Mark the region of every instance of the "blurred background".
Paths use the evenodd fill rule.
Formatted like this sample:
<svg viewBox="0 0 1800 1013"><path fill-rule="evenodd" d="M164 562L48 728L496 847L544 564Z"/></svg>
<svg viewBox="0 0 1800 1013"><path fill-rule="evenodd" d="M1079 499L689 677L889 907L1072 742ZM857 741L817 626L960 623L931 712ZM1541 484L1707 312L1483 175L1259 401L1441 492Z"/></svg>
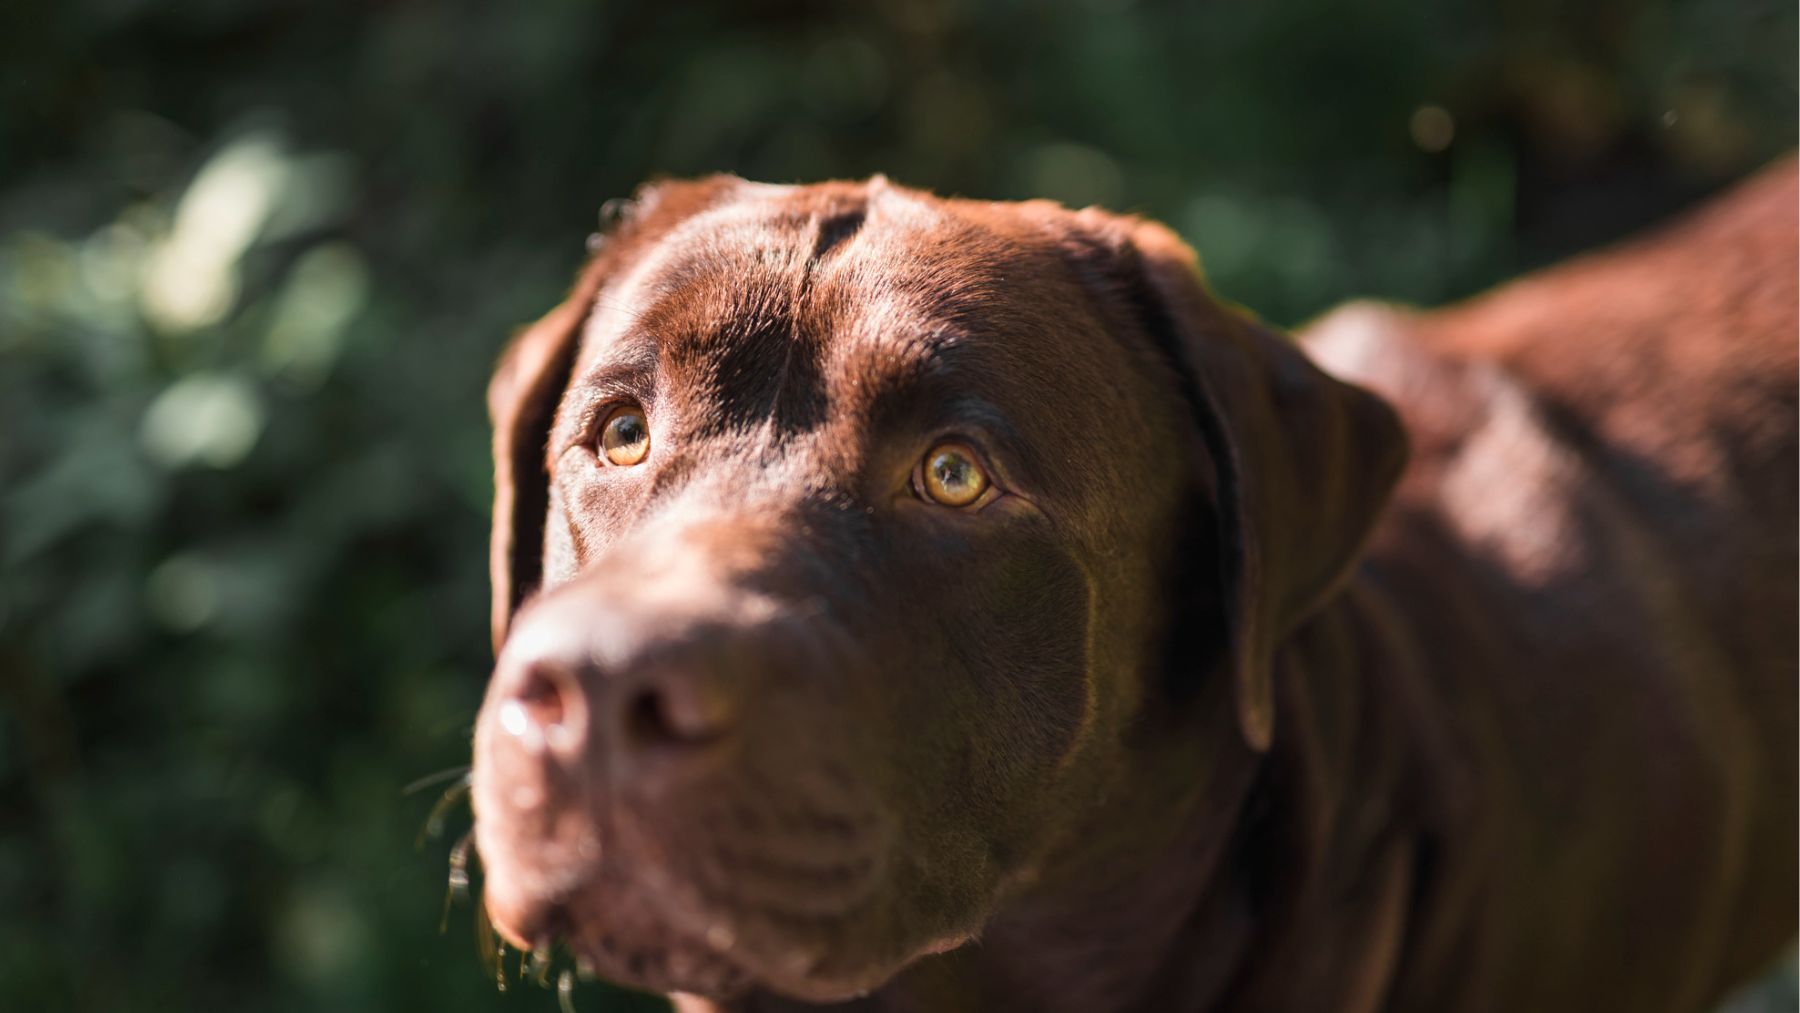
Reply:
<svg viewBox="0 0 1800 1013"><path fill-rule="evenodd" d="M577 266L601 203L653 175L729 171L776 182L885 172L907 184L993 199L1037 196L1137 210L1168 220L1196 244L1219 291L1288 326L1356 294L1438 303L1668 216L1796 144L1796 10L1792 0L1185 3L1125 0L952 2L426 3L403 0L10 0L0 7L0 1007L9 1010L554 1010L555 995L530 987L497 992L480 964L468 904L439 932L448 851L468 823L462 806L420 840L441 784L407 793L409 783L462 765L487 668L485 543L490 481L481 390L510 329L552 306ZM1795 1009L1792 972L1778 972L1734 1008ZM596 984L573 995L586 1011L657 1007Z"/></svg>

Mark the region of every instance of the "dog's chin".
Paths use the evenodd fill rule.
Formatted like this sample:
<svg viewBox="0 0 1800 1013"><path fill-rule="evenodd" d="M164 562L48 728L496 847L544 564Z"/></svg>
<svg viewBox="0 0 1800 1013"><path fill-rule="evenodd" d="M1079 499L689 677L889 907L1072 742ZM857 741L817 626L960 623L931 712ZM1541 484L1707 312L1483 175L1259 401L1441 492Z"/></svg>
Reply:
<svg viewBox="0 0 1800 1013"><path fill-rule="evenodd" d="M519 885L548 883L526 863L514 866L509 852L494 847L483 898L496 929L521 950L559 942L582 966L613 982L651 992L678 992L726 1000L757 990L809 1002L843 1001L877 989L918 957L951 948L945 940L923 941L916 947L895 947L894 917L901 893L884 875L886 861L867 854L826 859L815 849L802 861L734 853L712 854L699 875L676 875L661 862L601 861L584 880L551 894Z"/></svg>
<svg viewBox="0 0 1800 1013"><path fill-rule="evenodd" d="M650 931L625 937L611 931L577 932L564 938L564 945L598 975L616 983L651 992L688 994L725 1001L756 991L812 1003L831 1003L863 996L891 980L909 961L889 963L837 963L818 947L802 943L783 947L778 941L754 951L744 948L722 951L715 940L698 940L677 935L657 936Z"/></svg>
<svg viewBox="0 0 1800 1013"><path fill-rule="evenodd" d="M624 896L605 898L586 892L565 902L555 920L529 937L510 923L504 902L490 892L487 901L493 922L501 934L523 950L553 942L561 944L584 969L620 985L651 992L687 994L726 1001L755 990L809 1002L822 1003L853 999L880 987L918 957L955 948L965 937L925 944L897 959L877 957L861 940L856 925L846 924L834 938L773 933L765 923L754 940L741 939L734 919L719 915L702 929L647 898Z"/></svg>
<svg viewBox="0 0 1800 1013"><path fill-rule="evenodd" d="M715 938L711 941L690 937L663 924L623 924L609 918L602 924L581 924L572 926L561 942L585 968L614 983L651 992L681 992L722 1000L736 998L761 984L755 969L745 966Z"/></svg>

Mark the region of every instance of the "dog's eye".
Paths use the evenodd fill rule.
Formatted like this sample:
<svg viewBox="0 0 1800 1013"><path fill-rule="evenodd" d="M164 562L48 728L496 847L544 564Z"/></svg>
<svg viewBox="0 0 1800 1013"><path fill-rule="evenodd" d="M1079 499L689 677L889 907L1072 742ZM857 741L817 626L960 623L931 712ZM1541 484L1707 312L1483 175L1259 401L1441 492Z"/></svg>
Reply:
<svg viewBox="0 0 1800 1013"><path fill-rule="evenodd" d="M648 422L642 409L634 405L625 405L614 409L603 422L600 440L602 454L609 463L619 466L636 465L645 459L651 446Z"/></svg>
<svg viewBox="0 0 1800 1013"><path fill-rule="evenodd" d="M944 443L933 447L923 460L918 480L923 497L939 504L954 507L963 507L975 503L987 492L991 484L989 478L974 454L969 448L957 443Z"/></svg>

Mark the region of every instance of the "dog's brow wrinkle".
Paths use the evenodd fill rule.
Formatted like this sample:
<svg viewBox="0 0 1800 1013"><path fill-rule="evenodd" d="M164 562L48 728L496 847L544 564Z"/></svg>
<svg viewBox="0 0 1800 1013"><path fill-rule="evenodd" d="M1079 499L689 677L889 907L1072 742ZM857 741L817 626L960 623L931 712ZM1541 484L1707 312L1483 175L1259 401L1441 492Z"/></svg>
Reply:
<svg viewBox="0 0 1800 1013"><path fill-rule="evenodd" d="M867 213L866 206L858 206L835 212L821 217L818 221L816 236L811 255L811 262L817 263L858 232L866 221Z"/></svg>

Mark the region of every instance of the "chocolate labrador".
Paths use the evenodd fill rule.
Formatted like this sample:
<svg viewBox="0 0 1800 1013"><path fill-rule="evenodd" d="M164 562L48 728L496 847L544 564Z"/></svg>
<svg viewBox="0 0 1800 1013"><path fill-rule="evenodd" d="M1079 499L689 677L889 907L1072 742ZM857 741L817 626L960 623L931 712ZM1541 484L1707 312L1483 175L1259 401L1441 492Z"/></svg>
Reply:
<svg viewBox="0 0 1800 1013"><path fill-rule="evenodd" d="M523 948L559 941L607 978L670 993L691 1009L784 1009L822 1003L883 1010L1697 1011L1773 958L1796 929L1796 181L1791 162L1660 234L1432 314L1361 304L1334 313L1295 343L1209 295L1190 249L1160 224L1092 209L940 199L883 181L786 187L722 178L648 186L603 238L567 301L512 343L490 387L497 488L491 556L497 665L476 731L473 793L488 912L504 936Z"/></svg>

